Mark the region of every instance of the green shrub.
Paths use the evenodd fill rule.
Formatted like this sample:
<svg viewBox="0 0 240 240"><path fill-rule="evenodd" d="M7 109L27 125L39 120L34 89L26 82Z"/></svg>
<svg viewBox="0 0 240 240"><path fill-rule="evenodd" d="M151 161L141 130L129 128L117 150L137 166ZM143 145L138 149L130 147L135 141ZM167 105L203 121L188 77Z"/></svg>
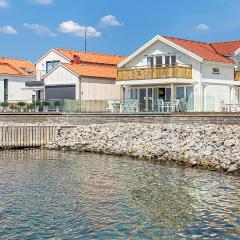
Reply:
<svg viewBox="0 0 240 240"><path fill-rule="evenodd" d="M22 101L18 101L20 102L17 102L17 105L20 107L25 107L26 105L26 103Z"/></svg>
<svg viewBox="0 0 240 240"><path fill-rule="evenodd" d="M44 106L45 107L50 105L51 104L47 101L42 101L42 106Z"/></svg>
<svg viewBox="0 0 240 240"><path fill-rule="evenodd" d="M61 101L54 101L54 106L57 107L61 107L62 104Z"/></svg>
<svg viewBox="0 0 240 240"><path fill-rule="evenodd" d="M1 102L0 105L3 107L8 107L9 105L9 103L7 102Z"/></svg>

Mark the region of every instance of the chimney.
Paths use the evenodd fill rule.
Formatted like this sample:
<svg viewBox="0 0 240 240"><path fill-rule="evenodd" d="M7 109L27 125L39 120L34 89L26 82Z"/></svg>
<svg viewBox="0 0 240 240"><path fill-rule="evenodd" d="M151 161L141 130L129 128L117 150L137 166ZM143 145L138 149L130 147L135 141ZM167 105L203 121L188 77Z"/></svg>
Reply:
<svg viewBox="0 0 240 240"><path fill-rule="evenodd" d="M80 64L81 63L81 59L79 55L74 55L73 58L72 63L75 64Z"/></svg>

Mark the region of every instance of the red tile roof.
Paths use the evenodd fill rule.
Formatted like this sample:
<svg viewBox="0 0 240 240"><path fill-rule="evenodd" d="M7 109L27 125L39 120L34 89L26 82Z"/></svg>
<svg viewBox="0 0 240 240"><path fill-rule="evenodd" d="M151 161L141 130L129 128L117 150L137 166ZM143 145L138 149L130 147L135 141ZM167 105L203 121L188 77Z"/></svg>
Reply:
<svg viewBox="0 0 240 240"><path fill-rule="evenodd" d="M230 55L234 54L236 50L240 49L240 41L233 41L229 42L223 42L215 43L211 43L211 45L219 54L224 55Z"/></svg>
<svg viewBox="0 0 240 240"><path fill-rule="evenodd" d="M35 74L35 65L26 60L13 59L9 58L0 58L0 73L1 75L5 75L24 76L29 76Z"/></svg>
<svg viewBox="0 0 240 240"><path fill-rule="evenodd" d="M114 79L115 81L117 74L117 70L115 66L93 65L95 64L75 64L63 63L64 67L65 66L80 76L86 77L101 78Z"/></svg>
<svg viewBox="0 0 240 240"><path fill-rule="evenodd" d="M222 43L218 43L219 47L216 43L214 44L196 41L188 40L177 38L167 36L163 36L164 38L189 51L193 53L207 61L214 62L229 63L233 65L234 61L222 55L223 51L219 51L222 50L226 50L227 48L225 44L222 44L226 47L220 47ZM229 47L228 51L234 49L231 46L231 49Z"/></svg>
<svg viewBox="0 0 240 240"><path fill-rule="evenodd" d="M115 66L117 65L125 59L127 57L107 54L98 53L88 52L83 52L75 50L69 50L58 48L53 49L66 57L71 60L73 60L74 56L75 55L80 57L81 61L81 62L88 63L100 64L115 65Z"/></svg>

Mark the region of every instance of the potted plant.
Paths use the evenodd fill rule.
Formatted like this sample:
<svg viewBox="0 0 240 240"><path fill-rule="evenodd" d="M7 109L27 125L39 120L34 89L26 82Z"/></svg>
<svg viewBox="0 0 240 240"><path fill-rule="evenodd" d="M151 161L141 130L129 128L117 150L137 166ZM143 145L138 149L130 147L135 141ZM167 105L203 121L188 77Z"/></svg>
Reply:
<svg viewBox="0 0 240 240"><path fill-rule="evenodd" d="M61 101L55 101L54 104L54 106L56 110L56 112L59 112L62 104L61 105Z"/></svg>
<svg viewBox="0 0 240 240"><path fill-rule="evenodd" d="M17 106L13 103L9 105L9 107L12 112L16 112L17 108Z"/></svg>
<svg viewBox="0 0 240 240"><path fill-rule="evenodd" d="M3 112L6 112L9 105L8 102L3 102L0 104L3 110Z"/></svg>
<svg viewBox="0 0 240 240"><path fill-rule="evenodd" d="M27 105L28 112L30 112L31 113L34 108L34 104L32 103Z"/></svg>
<svg viewBox="0 0 240 240"><path fill-rule="evenodd" d="M40 112L39 111L42 106L42 102L40 101L36 101L35 106L36 106L35 109L36 112Z"/></svg>
<svg viewBox="0 0 240 240"><path fill-rule="evenodd" d="M26 105L26 103L22 101L18 102L17 104L20 109L20 112L23 113L24 112L24 108Z"/></svg>
<svg viewBox="0 0 240 240"><path fill-rule="evenodd" d="M48 101L44 101L42 102L43 110L44 112L48 112L48 108L50 104Z"/></svg>

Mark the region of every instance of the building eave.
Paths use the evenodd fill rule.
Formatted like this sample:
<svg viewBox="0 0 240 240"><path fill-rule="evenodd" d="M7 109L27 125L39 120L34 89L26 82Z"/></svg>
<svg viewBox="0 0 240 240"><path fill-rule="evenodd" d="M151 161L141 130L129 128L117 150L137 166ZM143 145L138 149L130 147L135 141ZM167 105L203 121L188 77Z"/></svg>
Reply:
<svg viewBox="0 0 240 240"><path fill-rule="evenodd" d="M44 58L52 51L64 58L68 61L71 62L71 59L67 58L67 57L56 50L56 49L53 48L51 49L47 52L39 59L35 62L35 66L37 64Z"/></svg>
<svg viewBox="0 0 240 240"><path fill-rule="evenodd" d="M118 65L119 68L123 67L125 65L131 61L131 60L137 56L142 52L153 44L158 41L160 41L167 44L168 45L182 52L198 61L203 62L204 59L197 55L185 49L174 43L159 35L156 36L140 48L123 61L119 64Z"/></svg>

